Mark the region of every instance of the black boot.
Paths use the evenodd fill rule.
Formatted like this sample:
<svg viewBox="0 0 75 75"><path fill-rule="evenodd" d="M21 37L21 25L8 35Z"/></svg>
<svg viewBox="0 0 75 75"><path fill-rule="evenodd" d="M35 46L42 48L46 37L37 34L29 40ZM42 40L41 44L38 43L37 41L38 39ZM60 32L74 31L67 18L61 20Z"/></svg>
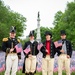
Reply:
<svg viewBox="0 0 75 75"><path fill-rule="evenodd" d="M25 73L25 75L29 75L29 73Z"/></svg>
<svg viewBox="0 0 75 75"><path fill-rule="evenodd" d="M30 73L29 71L29 75L32 75L31 71Z"/></svg>
<svg viewBox="0 0 75 75"><path fill-rule="evenodd" d="M30 72L29 75L34 75L34 73Z"/></svg>
<svg viewBox="0 0 75 75"><path fill-rule="evenodd" d="M32 72L30 72L29 75L32 75Z"/></svg>
<svg viewBox="0 0 75 75"><path fill-rule="evenodd" d="M31 74L34 75L34 73Z"/></svg>

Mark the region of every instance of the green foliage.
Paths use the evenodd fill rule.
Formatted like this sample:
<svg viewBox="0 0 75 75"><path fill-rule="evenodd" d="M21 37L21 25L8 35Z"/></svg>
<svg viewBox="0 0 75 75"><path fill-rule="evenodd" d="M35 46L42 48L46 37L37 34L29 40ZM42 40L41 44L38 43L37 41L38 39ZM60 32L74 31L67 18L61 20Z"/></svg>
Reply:
<svg viewBox="0 0 75 75"><path fill-rule="evenodd" d="M54 28L52 29L52 31L54 35L53 35L53 39L56 40L60 39L60 30L65 30L67 34L67 39L71 40L72 43L74 48L75 48L75 2L67 3L67 6L65 12L63 13L61 11L59 11L55 14L55 17L54 17L55 19L54 19L53 25L54 24ZM57 35L59 35L57 36ZM59 36L59 37L58 36Z"/></svg>
<svg viewBox="0 0 75 75"><path fill-rule="evenodd" d="M40 27L41 37L42 41L45 41L45 35L44 37L45 31L49 31L52 32L53 36L53 38L52 36L53 41L59 40L60 38L60 30L65 30L67 34L67 39L71 41L74 49L75 49L75 2L71 2L71 3L68 2L66 7L65 12L59 11L55 14L54 21L53 22L54 28ZM36 30L35 29L35 31L36 31ZM36 38L36 35L35 36Z"/></svg>
<svg viewBox="0 0 75 75"><path fill-rule="evenodd" d="M45 35L46 30L47 31L50 31L51 33L51 29L47 27L42 27L41 25L40 29L41 41L44 42L46 40ZM34 30L35 32L34 36L36 40L37 33L37 29Z"/></svg>
<svg viewBox="0 0 75 75"><path fill-rule="evenodd" d="M11 25L12 26L16 26L17 33L16 31L17 35L16 37L19 37L23 35L23 32L26 28L25 21L26 23L26 19L27 18L23 17L24 16L20 14L11 10L9 6L5 6L2 0L0 0L0 46L1 48L2 40L4 37L9 37L9 33Z"/></svg>
<svg viewBox="0 0 75 75"><path fill-rule="evenodd" d="M41 37L41 41L45 41L46 37L45 39L45 33L46 31L50 31L51 33L51 29L47 27L40 27Z"/></svg>
<svg viewBox="0 0 75 75"><path fill-rule="evenodd" d="M66 12L58 11L55 15L53 23L54 27L54 28L41 27L41 29L40 27L42 41L46 40L45 39L45 36L44 35L45 31L50 30L48 31L52 32L53 36L53 38L52 36L53 41L59 40L60 38L60 30L65 30L67 34L67 39L71 41L73 46L73 49L75 49L75 2L70 2L72 3L67 3L67 5L65 11Z"/></svg>
<svg viewBox="0 0 75 75"><path fill-rule="evenodd" d="M25 42L29 41L29 37L28 37L25 39L21 40L22 46L24 47Z"/></svg>

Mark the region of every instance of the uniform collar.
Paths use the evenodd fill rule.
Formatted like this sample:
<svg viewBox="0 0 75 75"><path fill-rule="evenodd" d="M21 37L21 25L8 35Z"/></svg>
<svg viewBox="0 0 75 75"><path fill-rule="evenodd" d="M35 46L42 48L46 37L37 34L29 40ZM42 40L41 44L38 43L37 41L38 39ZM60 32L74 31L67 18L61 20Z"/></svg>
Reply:
<svg viewBox="0 0 75 75"><path fill-rule="evenodd" d="M62 39L62 41L66 41L66 39Z"/></svg>
<svg viewBox="0 0 75 75"><path fill-rule="evenodd" d="M32 43L36 40L30 40L31 44Z"/></svg>
<svg viewBox="0 0 75 75"><path fill-rule="evenodd" d="M46 42L51 42L51 40L46 40Z"/></svg>

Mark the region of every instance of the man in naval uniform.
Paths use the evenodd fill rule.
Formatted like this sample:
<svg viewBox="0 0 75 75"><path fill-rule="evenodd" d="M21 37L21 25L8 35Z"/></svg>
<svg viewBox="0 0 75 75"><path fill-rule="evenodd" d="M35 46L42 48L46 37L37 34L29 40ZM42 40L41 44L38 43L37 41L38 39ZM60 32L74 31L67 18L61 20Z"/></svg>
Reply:
<svg viewBox="0 0 75 75"><path fill-rule="evenodd" d="M16 27L12 26L10 30L9 37L10 38L3 38L2 49L6 54L6 58L5 56L6 60L6 68L5 75L10 75L10 70L11 72L11 75L16 75L16 74L18 67L18 57L21 58L21 53L16 53L15 45L16 45L21 41L15 37L16 35ZM13 70L11 70L11 69L12 69Z"/></svg>
<svg viewBox="0 0 75 75"><path fill-rule="evenodd" d="M70 72L70 60L72 53L72 49L71 42L66 39L66 34L65 30L62 30L60 31L61 37L62 46L57 47L58 57L58 75L62 75L62 71L63 65L64 64L66 71L66 75L71 75Z"/></svg>
<svg viewBox="0 0 75 75"><path fill-rule="evenodd" d="M52 37L52 33L50 31L46 31L45 34L46 40L43 44L43 45L40 50L43 54L42 65L42 75L47 75L48 72L48 75L53 75L54 63L54 56L56 52L54 43L51 39Z"/></svg>
<svg viewBox="0 0 75 75"><path fill-rule="evenodd" d="M25 75L34 75L36 68L36 56L38 53L39 52L37 48L38 44L38 42L34 40L34 31L30 31L29 38L30 40L25 43L23 50L25 50L29 45L30 47L30 52L28 54L24 53L26 58L25 63L25 68L24 66L25 70Z"/></svg>

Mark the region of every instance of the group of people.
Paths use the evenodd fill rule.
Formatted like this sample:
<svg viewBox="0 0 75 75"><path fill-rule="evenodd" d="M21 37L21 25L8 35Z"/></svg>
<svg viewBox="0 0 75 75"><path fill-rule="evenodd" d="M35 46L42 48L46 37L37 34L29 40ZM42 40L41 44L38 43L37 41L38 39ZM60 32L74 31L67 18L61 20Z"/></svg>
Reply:
<svg viewBox="0 0 75 75"><path fill-rule="evenodd" d="M41 51L43 55L42 60L42 75L53 75L54 63L54 56L57 52L58 58L58 75L62 75L62 69L64 64L66 71L66 75L71 75L70 70L70 60L72 53L72 49L71 42L66 39L66 34L65 30L61 30L60 33L61 40L57 42L59 43L56 44L60 44L60 43L62 44L56 47L55 43L52 40L52 33L50 31L46 31L44 35L45 39L46 38L44 42L42 42L43 45L41 46L40 51ZM9 38L3 38L2 49L6 54L6 66L5 75L10 75L10 71L11 71L11 75L16 75L17 70L18 66L18 60L21 59L21 53L17 53L16 50L15 45L21 42L20 41L20 40L16 38L16 28L14 27L12 27L9 34L10 35ZM29 37L29 41L25 42L23 49L24 50L28 50L27 49L27 47L30 47L30 51L27 53L25 53L25 51L24 52L25 57L23 67L23 73L25 73L25 75L34 75L36 72L36 68L37 62L36 57L39 52L38 47L38 43L35 39L34 35L34 31L30 31Z"/></svg>

